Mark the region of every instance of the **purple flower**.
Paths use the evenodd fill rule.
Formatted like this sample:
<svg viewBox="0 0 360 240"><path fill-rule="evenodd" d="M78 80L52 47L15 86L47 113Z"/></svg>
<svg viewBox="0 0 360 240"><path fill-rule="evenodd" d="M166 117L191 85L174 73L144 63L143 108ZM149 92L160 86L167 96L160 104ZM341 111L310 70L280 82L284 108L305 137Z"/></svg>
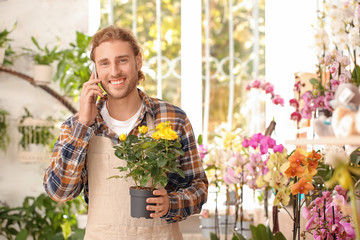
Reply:
<svg viewBox="0 0 360 240"><path fill-rule="evenodd" d="M244 148L248 148L250 143L248 139L245 138L242 143L242 145Z"/></svg>
<svg viewBox="0 0 360 240"><path fill-rule="evenodd" d="M284 148L285 147L281 144L277 145L276 144L273 148L274 153L278 152L281 153L283 152Z"/></svg>
<svg viewBox="0 0 360 240"><path fill-rule="evenodd" d="M290 106L291 106L297 109L299 108L299 103L296 99L292 98L294 99L290 99L289 102Z"/></svg>
<svg viewBox="0 0 360 240"><path fill-rule="evenodd" d="M300 91L300 87L301 83L300 81L297 81L294 85L293 91L298 92Z"/></svg>
<svg viewBox="0 0 360 240"><path fill-rule="evenodd" d="M274 93L274 86L273 85L269 83L270 84L266 84L265 86L265 89L264 89L267 94L269 93L272 94Z"/></svg>
<svg viewBox="0 0 360 240"><path fill-rule="evenodd" d="M297 111L296 111L292 113L290 119L295 121L300 122L301 118L302 118L300 113Z"/></svg>
<svg viewBox="0 0 360 240"><path fill-rule="evenodd" d="M279 105L284 106L284 100L281 96L276 94L273 98L272 101L275 105Z"/></svg>
<svg viewBox="0 0 360 240"><path fill-rule="evenodd" d="M254 80L250 83L250 86L253 88L259 88L261 85L261 81L257 79L256 79Z"/></svg>
<svg viewBox="0 0 360 240"><path fill-rule="evenodd" d="M254 134L251 139L252 140L256 142L256 143L260 143L261 139L264 137L262 133L256 133L258 134Z"/></svg>
<svg viewBox="0 0 360 240"><path fill-rule="evenodd" d="M305 104L302 110L301 109L301 114L303 118L307 119L311 119L312 115L312 108L309 104Z"/></svg>
<svg viewBox="0 0 360 240"><path fill-rule="evenodd" d="M198 150L201 160L203 160L205 156L208 152L208 150L207 146L203 145L199 145L198 148Z"/></svg>
<svg viewBox="0 0 360 240"><path fill-rule="evenodd" d="M266 154L268 151L268 145L264 144L262 145L260 145L260 150L261 154Z"/></svg>
<svg viewBox="0 0 360 240"><path fill-rule="evenodd" d="M303 99L305 103L311 102L311 101L313 98L311 91L306 91L302 96L301 98Z"/></svg>
<svg viewBox="0 0 360 240"><path fill-rule="evenodd" d="M225 183L229 185L235 183L239 182L238 181L237 176L236 178L235 173L233 169L229 167L228 166L227 170L224 175L224 179L223 177Z"/></svg>
<svg viewBox="0 0 360 240"><path fill-rule="evenodd" d="M320 96L314 99L314 108L323 108L325 105L325 96Z"/></svg>

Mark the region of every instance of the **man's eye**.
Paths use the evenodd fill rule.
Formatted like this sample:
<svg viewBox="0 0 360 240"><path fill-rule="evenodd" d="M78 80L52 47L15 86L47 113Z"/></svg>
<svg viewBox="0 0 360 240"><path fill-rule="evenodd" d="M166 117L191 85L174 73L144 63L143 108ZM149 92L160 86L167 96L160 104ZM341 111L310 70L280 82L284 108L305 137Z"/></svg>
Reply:
<svg viewBox="0 0 360 240"><path fill-rule="evenodd" d="M120 59L120 62L123 63L127 62L127 59Z"/></svg>
<svg viewBox="0 0 360 240"><path fill-rule="evenodd" d="M106 62L102 62L100 65L105 66L109 64Z"/></svg>

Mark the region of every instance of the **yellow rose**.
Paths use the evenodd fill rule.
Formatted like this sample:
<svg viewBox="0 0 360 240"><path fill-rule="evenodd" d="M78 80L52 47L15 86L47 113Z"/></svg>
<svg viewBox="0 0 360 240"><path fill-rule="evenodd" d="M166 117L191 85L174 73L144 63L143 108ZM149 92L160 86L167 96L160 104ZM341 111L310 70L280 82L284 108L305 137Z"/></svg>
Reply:
<svg viewBox="0 0 360 240"><path fill-rule="evenodd" d="M157 132L155 132L152 134L152 138L156 139L154 140L159 140L160 138L160 134L157 130Z"/></svg>
<svg viewBox="0 0 360 240"><path fill-rule="evenodd" d="M172 122L168 121L167 122L163 122L156 126L156 130L159 131L161 131L166 128L170 128L170 123Z"/></svg>
<svg viewBox="0 0 360 240"><path fill-rule="evenodd" d="M140 134L146 134L147 133L149 128L147 126L143 125L144 126L139 126L138 129Z"/></svg>
<svg viewBox="0 0 360 240"><path fill-rule="evenodd" d="M170 128L165 128L160 132L160 136L162 139L169 140L176 140L178 137L177 132L174 131Z"/></svg>
<svg viewBox="0 0 360 240"><path fill-rule="evenodd" d="M120 141L125 141L127 137L126 136L124 133L120 135L119 138Z"/></svg>

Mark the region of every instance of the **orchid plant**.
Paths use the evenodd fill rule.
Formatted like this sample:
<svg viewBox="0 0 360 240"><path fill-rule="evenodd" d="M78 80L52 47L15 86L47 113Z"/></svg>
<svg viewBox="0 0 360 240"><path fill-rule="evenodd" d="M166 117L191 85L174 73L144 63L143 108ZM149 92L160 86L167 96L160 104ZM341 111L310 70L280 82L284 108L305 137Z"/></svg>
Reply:
<svg viewBox="0 0 360 240"><path fill-rule="evenodd" d="M303 217L308 220L305 227L306 232L312 233L315 240L327 239L337 239L342 240L351 239L355 239L355 230L351 223L351 210L349 205L347 202L349 197L346 190L339 185L334 188L334 191L324 191L321 196L318 197L307 206L304 206L302 212ZM305 234L303 234L303 235L305 239Z"/></svg>
<svg viewBox="0 0 360 240"><path fill-rule="evenodd" d="M256 79L247 84L246 89L246 90L250 91L252 89L256 89L263 90L265 93L270 95L273 104L278 105L284 106L284 100L279 94L275 94L274 90L274 86L270 83L263 80L257 79Z"/></svg>
<svg viewBox="0 0 360 240"><path fill-rule="evenodd" d="M357 0L342 0L338 1L332 0L325 0L323 11L319 11L318 23L314 26L315 34L315 50L318 56L317 77L310 80L313 88L311 91L301 92L301 83L297 79L294 85L294 91L298 94L298 99L291 99L289 103L296 109L291 115L291 119L298 122L302 119L311 119L317 109L322 108L332 112L333 110L331 102L334 98L334 94L339 85L343 83L351 83L357 86L360 86L360 67L358 63L359 54L358 47L360 44L360 7ZM305 104L299 104L301 100Z"/></svg>

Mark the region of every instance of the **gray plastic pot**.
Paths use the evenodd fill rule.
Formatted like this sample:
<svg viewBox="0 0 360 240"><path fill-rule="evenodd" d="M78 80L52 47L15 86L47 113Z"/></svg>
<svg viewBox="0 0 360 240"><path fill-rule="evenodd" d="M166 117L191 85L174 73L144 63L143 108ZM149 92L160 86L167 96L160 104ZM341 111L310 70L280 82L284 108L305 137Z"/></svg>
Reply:
<svg viewBox="0 0 360 240"><path fill-rule="evenodd" d="M146 199L150 197L157 197L153 195L153 190L143 189L136 189L136 187L132 187L130 188L131 206L131 217L138 218L139 218L143 217L147 219L151 219L149 214L154 212L146 210L146 206L151 204L146 203Z"/></svg>

